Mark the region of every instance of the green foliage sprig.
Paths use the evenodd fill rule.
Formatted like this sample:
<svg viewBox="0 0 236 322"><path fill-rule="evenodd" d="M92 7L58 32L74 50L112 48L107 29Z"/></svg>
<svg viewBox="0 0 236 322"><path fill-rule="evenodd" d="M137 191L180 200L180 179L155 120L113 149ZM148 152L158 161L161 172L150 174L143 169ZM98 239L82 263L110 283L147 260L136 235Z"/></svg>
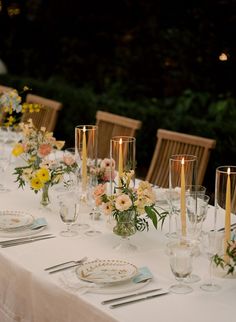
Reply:
<svg viewBox="0 0 236 322"><path fill-rule="evenodd" d="M229 242L227 247L226 250L226 255L227 255L229 260L228 261L226 260L222 257L217 254L216 253L213 257L213 261L216 265L218 268L218 266L225 270L226 269L227 269L227 273L225 274L229 275L229 274L233 275L236 265L236 241L232 240L234 241Z"/></svg>

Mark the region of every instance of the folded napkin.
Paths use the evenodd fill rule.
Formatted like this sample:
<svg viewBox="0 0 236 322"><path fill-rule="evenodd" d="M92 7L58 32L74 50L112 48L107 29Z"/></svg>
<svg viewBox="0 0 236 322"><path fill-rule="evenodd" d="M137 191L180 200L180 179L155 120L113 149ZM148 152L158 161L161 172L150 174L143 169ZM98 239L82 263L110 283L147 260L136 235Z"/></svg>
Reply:
<svg viewBox="0 0 236 322"><path fill-rule="evenodd" d="M75 268L73 268L73 269L62 272L58 275L60 284L69 291L75 292L79 292L80 294L84 294L88 292L98 291L100 289L109 289L117 287L116 285L104 285L102 284L100 285L93 283L86 282L78 279L76 275ZM138 269L138 273L132 280L127 282L128 285L127 290L124 287L124 291L135 290L135 288L138 288L138 284L143 283L148 280L153 278L153 276L148 267L142 267ZM122 284L117 283L118 287L121 285L126 285L126 283L120 283ZM132 287L132 283L133 285L135 287Z"/></svg>
<svg viewBox="0 0 236 322"><path fill-rule="evenodd" d="M35 220L31 226L30 228L33 230L36 230L41 228L47 226L47 222L45 218L42 217L40 218L35 219Z"/></svg>
<svg viewBox="0 0 236 322"><path fill-rule="evenodd" d="M142 267L138 269L138 274L132 279L133 283L140 283L153 278L153 276L148 267L144 266L146 267Z"/></svg>

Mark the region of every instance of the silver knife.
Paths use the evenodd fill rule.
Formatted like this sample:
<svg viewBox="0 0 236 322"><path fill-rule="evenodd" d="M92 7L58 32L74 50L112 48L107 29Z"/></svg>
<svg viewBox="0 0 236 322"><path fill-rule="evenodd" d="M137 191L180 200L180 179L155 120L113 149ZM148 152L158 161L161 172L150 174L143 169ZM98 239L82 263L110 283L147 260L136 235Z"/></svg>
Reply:
<svg viewBox="0 0 236 322"><path fill-rule="evenodd" d="M141 301L147 300L150 299L157 297L162 296L169 294L169 292L163 292L165 293L161 293L153 295L152 295L145 297L133 300L120 303L111 305L110 304L109 308L116 308L126 305L134 303Z"/></svg>
<svg viewBox="0 0 236 322"><path fill-rule="evenodd" d="M5 245L3 244L19 241L23 241L30 240L34 238L35 239L48 236L52 236L52 234L46 234L42 235L38 235L27 237L16 238L9 240L5 240L0 242L0 245Z"/></svg>
<svg viewBox="0 0 236 322"><path fill-rule="evenodd" d="M79 263L75 264L68 266L58 269L48 272L49 274L53 274L67 269L72 268L77 266L82 265L82 263Z"/></svg>
<svg viewBox="0 0 236 322"><path fill-rule="evenodd" d="M161 288L156 288L158 289L153 289L145 291L139 292L133 294L120 297L107 300L101 302L101 304L105 305L106 304L112 303L114 301L118 301L124 299L130 298L132 297L146 294L157 291L162 290Z"/></svg>
<svg viewBox="0 0 236 322"><path fill-rule="evenodd" d="M20 245L34 242L47 239L55 238L57 236L46 236L48 237L43 237L35 239L35 238L30 239L32 240L28 239L30 240L20 241L16 241L14 244L13 242L4 244L5 245L1 245L2 248L4 248L16 246Z"/></svg>

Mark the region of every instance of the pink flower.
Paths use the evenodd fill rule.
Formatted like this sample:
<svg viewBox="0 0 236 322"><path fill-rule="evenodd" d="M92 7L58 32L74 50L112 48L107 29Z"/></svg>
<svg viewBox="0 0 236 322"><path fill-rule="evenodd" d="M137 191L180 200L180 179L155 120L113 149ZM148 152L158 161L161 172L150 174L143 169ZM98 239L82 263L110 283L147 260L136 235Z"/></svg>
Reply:
<svg viewBox="0 0 236 322"><path fill-rule="evenodd" d="M98 185L94 188L93 195L95 199L103 195L104 193L105 195L106 189L106 185L100 184Z"/></svg>
<svg viewBox="0 0 236 322"><path fill-rule="evenodd" d="M71 155L64 155L63 158L64 163L69 166L73 165L75 162L75 160L73 156Z"/></svg>
<svg viewBox="0 0 236 322"><path fill-rule="evenodd" d="M44 157L50 154L52 150L52 147L48 144L41 144L38 149L38 156L40 157Z"/></svg>
<svg viewBox="0 0 236 322"><path fill-rule="evenodd" d="M106 169L112 167L113 170L115 166L115 162L112 158L112 160L108 158L104 158L101 163L101 168Z"/></svg>
<svg viewBox="0 0 236 322"><path fill-rule="evenodd" d="M111 178L112 182L115 178L115 173L113 169L111 173L111 169L110 168L106 168L103 175L102 180L104 181L108 181L106 182L110 181Z"/></svg>

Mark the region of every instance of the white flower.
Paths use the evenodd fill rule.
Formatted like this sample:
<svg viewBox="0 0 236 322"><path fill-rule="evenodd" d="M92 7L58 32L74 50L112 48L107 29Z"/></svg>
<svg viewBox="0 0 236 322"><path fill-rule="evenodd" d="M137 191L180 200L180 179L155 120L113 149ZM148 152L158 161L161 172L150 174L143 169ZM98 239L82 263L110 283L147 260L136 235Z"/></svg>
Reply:
<svg viewBox="0 0 236 322"><path fill-rule="evenodd" d="M132 202L129 196L124 194L122 194L118 196L115 203L115 206L117 210L122 211L128 210L132 205Z"/></svg>
<svg viewBox="0 0 236 322"><path fill-rule="evenodd" d="M112 202L105 202L107 203L103 203L102 206L103 211L105 215L109 215L111 214L113 210L113 206Z"/></svg>

